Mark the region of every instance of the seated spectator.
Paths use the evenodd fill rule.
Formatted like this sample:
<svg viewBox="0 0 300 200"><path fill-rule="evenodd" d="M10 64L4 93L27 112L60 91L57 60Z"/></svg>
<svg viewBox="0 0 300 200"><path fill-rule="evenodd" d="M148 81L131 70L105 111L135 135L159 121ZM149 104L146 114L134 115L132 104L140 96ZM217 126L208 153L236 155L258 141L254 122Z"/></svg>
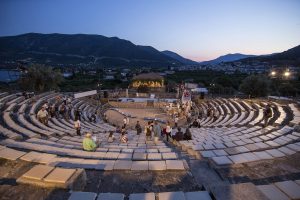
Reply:
<svg viewBox="0 0 300 200"><path fill-rule="evenodd" d="M198 122L196 118L192 124L193 127L198 127L198 125L199 127Z"/></svg>
<svg viewBox="0 0 300 200"><path fill-rule="evenodd" d="M142 132L142 128L138 120L135 127L135 128L137 132L137 135L140 135Z"/></svg>
<svg viewBox="0 0 300 200"><path fill-rule="evenodd" d="M178 130L175 135L174 139L177 141L179 141L183 140L183 132L182 132L180 127L178 127L178 129L176 130Z"/></svg>
<svg viewBox="0 0 300 200"><path fill-rule="evenodd" d="M111 143L115 140L115 138L113 134L113 131L110 131L108 139L108 142Z"/></svg>
<svg viewBox="0 0 300 200"><path fill-rule="evenodd" d="M125 132L122 131L120 140L122 144L123 143L127 143L128 141L127 134L126 136Z"/></svg>
<svg viewBox="0 0 300 200"><path fill-rule="evenodd" d="M91 115L91 120L90 118L91 122L97 123L96 122L96 115L97 113L96 112Z"/></svg>
<svg viewBox="0 0 300 200"><path fill-rule="evenodd" d="M183 137L184 140L192 140L192 135L189 128L187 127Z"/></svg>
<svg viewBox="0 0 300 200"><path fill-rule="evenodd" d="M83 150L88 151L95 151L97 147L96 143L95 142L92 138L92 134L91 133L87 133L85 136L85 138L83 140Z"/></svg>
<svg viewBox="0 0 300 200"><path fill-rule="evenodd" d="M48 123L48 112L47 112L45 107L43 106L39 112L37 114L37 119L42 123L45 125L49 124Z"/></svg>
<svg viewBox="0 0 300 200"><path fill-rule="evenodd" d="M52 105L50 108L50 117L53 118L56 116L55 109L55 105Z"/></svg>
<svg viewBox="0 0 300 200"><path fill-rule="evenodd" d="M116 129L116 133L121 133L121 129L122 130L120 126L119 125Z"/></svg>

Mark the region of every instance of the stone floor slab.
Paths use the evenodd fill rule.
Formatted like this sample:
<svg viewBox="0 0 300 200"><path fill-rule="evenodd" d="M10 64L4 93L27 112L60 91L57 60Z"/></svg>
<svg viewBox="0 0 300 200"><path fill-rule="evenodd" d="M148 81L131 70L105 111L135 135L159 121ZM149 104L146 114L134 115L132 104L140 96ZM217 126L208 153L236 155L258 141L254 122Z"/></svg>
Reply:
<svg viewBox="0 0 300 200"><path fill-rule="evenodd" d="M135 152L133 155L132 161L133 160L147 160L147 153L145 153Z"/></svg>
<svg viewBox="0 0 300 200"><path fill-rule="evenodd" d="M158 195L158 199L161 200L185 200L185 197L183 192L162 192L164 193L159 193Z"/></svg>
<svg viewBox="0 0 300 200"><path fill-rule="evenodd" d="M57 156L53 154L41 153L33 151L30 152L21 157L20 159L23 160L30 162L35 162L43 164L47 164L53 160L53 159L57 157Z"/></svg>
<svg viewBox="0 0 300 200"><path fill-rule="evenodd" d="M231 184L222 183L220 184L216 184L211 186L210 188L211 192L215 198L215 199L226 200L269 200L255 185L251 183Z"/></svg>
<svg viewBox="0 0 300 200"><path fill-rule="evenodd" d="M116 152L107 152L105 155L105 159L114 160L116 160L118 157L120 153Z"/></svg>
<svg viewBox="0 0 300 200"><path fill-rule="evenodd" d="M283 157L286 155L280 151L276 149L272 149L270 150L266 150L266 152L274 157Z"/></svg>
<svg viewBox="0 0 300 200"><path fill-rule="evenodd" d="M162 157L164 160L177 159L177 156L175 152L169 152L167 153L162 153Z"/></svg>
<svg viewBox="0 0 300 200"><path fill-rule="evenodd" d="M148 160L162 160L162 154L160 153L148 153Z"/></svg>
<svg viewBox="0 0 300 200"><path fill-rule="evenodd" d="M149 162L147 161L133 161L132 163L131 170L138 170L142 171L150 169L149 168Z"/></svg>
<svg viewBox="0 0 300 200"><path fill-rule="evenodd" d="M296 152L288 148L283 146L283 147L278 148L278 150L287 155L292 155L296 153Z"/></svg>
<svg viewBox="0 0 300 200"><path fill-rule="evenodd" d="M254 152L252 153L261 159L273 159L273 157L271 155L264 151L259 151L261 152Z"/></svg>
<svg viewBox="0 0 300 200"><path fill-rule="evenodd" d="M124 194L120 193L100 193L98 196L97 200L124 200Z"/></svg>
<svg viewBox="0 0 300 200"><path fill-rule="evenodd" d="M211 198L208 192L206 191L200 191L198 192L188 192L184 193L185 197L186 200L211 200Z"/></svg>
<svg viewBox="0 0 300 200"><path fill-rule="evenodd" d="M134 194L130 194L129 199L130 200L155 200L155 194L153 193L136 193Z"/></svg>
<svg viewBox="0 0 300 200"><path fill-rule="evenodd" d="M256 156L256 155L251 152L247 153L240 154L244 156L242 157L245 157L248 162L256 161L260 160L260 158Z"/></svg>
<svg viewBox="0 0 300 200"><path fill-rule="evenodd" d="M185 170L184 165L182 160L166 160L166 164L167 170Z"/></svg>
<svg viewBox="0 0 300 200"><path fill-rule="evenodd" d="M255 151L259 149L259 147L257 145L253 144L248 144L244 146L251 151Z"/></svg>
<svg viewBox="0 0 300 200"><path fill-rule="evenodd" d="M149 161L149 170L154 171L159 171L166 170L166 162L164 161Z"/></svg>
<svg viewBox="0 0 300 200"><path fill-rule="evenodd" d="M116 162L115 160L114 169L115 170L131 170L132 165L132 161L126 160L117 160Z"/></svg>
<svg viewBox="0 0 300 200"><path fill-rule="evenodd" d="M25 178L33 179L37 180L41 180L49 174L54 168L55 167L52 167L44 165L37 165L35 166L24 174L22 176Z"/></svg>
<svg viewBox="0 0 300 200"><path fill-rule="evenodd" d="M214 153L218 156L224 156L229 155L223 150L213 150Z"/></svg>
<svg viewBox="0 0 300 200"><path fill-rule="evenodd" d="M100 160L100 161L96 167L95 165L95 169L100 170L110 171L114 169L113 168L115 163L115 161L105 160Z"/></svg>
<svg viewBox="0 0 300 200"><path fill-rule="evenodd" d="M270 199L273 200L289 200L288 196L286 195L275 186L271 184L272 185L260 185L256 187Z"/></svg>
<svg viewBox="0 0 300 200"><path fill-rule="evenodd" d="M221 156L219 157L212 157L212 160L218 165L229 165L234 163L226 156Z"/></svg>
<svg viewBox="0 0 300 200"><path fill-rule="evenodd" d="M288 198L294 199L292 200L296 199L300 199L300 186L294 182L292 181L285 181L281 182L277 182L273 184L280 189L282 191L290 197Z"/></svg>
<svg viewBox="0 0 300 200"><path fill-rule="evenodd" d="M59 168L55 168L48 176L44 178L44 181L48 182L65 183L66 183L76 171L75 169L67 169Z"/></svg>
<svg viewBox="0 0 300 200"><path fill-rule="evenodd" d="M5 148L1 150L0 151L0 158L2 158L10 160L15 160L26 154L26 152L20 151L15 150L10 148Z"/></svg>
<svg viewBox="0 0 300 200"><path fill-rule="evenodd" d="M242 154L238 154L236 155L228 156L228 157L234 164L238 164L247 162L247 160Z"/></svg>
<svg viewBox="0 0 300 200"><path fill-rule="evenodd" d="M132 153L120 153L118 157L119 160L131 160L132 158Z"/></svg>
<svg viewBox="0 0 300 200"><path fill-rule="evenodd" d="M97 195L96 193L90 192L72 192L71 195L68 200L95 200Z"/></svg>
<svg viewBox="0 0 300 200"><path fill-rule="evenodd" d="M206 158L210 158L216 156L214 152L212 151L200 151L202 156Z"/></svg>

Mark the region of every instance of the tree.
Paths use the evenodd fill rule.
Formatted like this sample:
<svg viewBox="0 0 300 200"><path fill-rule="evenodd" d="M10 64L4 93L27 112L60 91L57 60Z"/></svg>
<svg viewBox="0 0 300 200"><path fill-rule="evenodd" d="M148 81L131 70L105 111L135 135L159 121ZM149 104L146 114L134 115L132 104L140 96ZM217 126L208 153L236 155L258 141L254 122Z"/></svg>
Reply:
<svg viewBox="0 0 300 200"><path fill-rule="evenodd" d="M58 85L62 82L63 78L60 72L56 70L54 70L50 67L38 64L34 64L29 67L26 72L24 76L21 77L19 81L20 87L24 90L38 91L39 92L50 90L54 90L59 88Z"/></svg>
<svg viewBox="0 0 300 200"><path fill-rule="evenodd" d="M244 93L248 95L250 95L250 97L263 97L268 95L269 90L270 86L270 82L268 78L266 76L262 75L250 75L243 80L240 86L240 90Z"/></svg>

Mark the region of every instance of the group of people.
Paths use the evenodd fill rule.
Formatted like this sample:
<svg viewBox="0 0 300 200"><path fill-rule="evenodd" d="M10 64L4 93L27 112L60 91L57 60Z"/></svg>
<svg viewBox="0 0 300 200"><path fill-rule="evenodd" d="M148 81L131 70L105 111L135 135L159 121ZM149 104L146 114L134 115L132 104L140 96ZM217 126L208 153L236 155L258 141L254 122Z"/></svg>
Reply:
<svg viewBox="0 0 300 200"><path fill-rule="evenodd" d="M44 104L38 112L37 115L37 119L42 123L47 126L49 118L60 117L62 117L68 120L71 112L72 106L71 102L71 98L64 97L62 101L64 103L60 105L61 99L60 97L56 97L56 99L54 103L52 104L49 102L44 103Z"/></svg>

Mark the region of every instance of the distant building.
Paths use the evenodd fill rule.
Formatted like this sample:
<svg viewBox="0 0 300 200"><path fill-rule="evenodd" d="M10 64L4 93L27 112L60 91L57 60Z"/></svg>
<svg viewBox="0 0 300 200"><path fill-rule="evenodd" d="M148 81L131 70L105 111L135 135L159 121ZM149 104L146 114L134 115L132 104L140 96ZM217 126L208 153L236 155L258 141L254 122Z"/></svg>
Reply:
<svg viewBox="0 0 300 200"><path fill-rule="evenodd" d="M114 76L110 75L106 75L104 78L104 80L114 80L116 78Z"/></svg>
<svg viewBox="0 0 300 200"><path fill-rule="evenodd" d="M156 73L147 73L143 74L140 74L134 77L133 77L131 86L134 88L138 88L142 86L144 87L153 88L164 88L164 78L160 75Z"/></svg>
<svg viewBox="0 0 300 200"><path fill-rule="evenodd" d="M190 89L194 89L198 87L198 84L194 83L185 83L185 88Z"/></svg>

